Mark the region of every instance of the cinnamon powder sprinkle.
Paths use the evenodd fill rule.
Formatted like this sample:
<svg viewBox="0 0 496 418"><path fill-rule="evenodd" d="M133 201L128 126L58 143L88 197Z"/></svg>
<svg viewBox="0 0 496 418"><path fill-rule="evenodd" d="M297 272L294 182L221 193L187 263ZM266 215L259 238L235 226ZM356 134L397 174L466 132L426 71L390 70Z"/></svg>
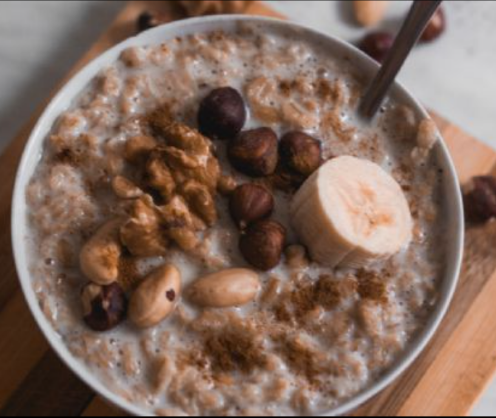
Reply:
<svg viewBox="0 0 496 418"><path fill-rule="evenodd" d="M120 258L119 267L119 277L118 282L125 291L130 291L136 289L141 282L142 278L139 274L138 269L136 264L136 260L129 256L124 256Z"/></svg>
<svg viewBox="0 0 496 418"><path fill-rule="evenodd" d="M363 270L360 270L357 275L358 279L358 292L361 298L376 301L384 304L388 303L387 288L385 281L376 273Z"/></svg>
<svg viewBox="0 0 496 418"><path fill-rule="evenodd" d="M308 278L299 283L293 291L288 294L281 296L278 303L274 306L273 311L275 316L278 321L288 323L294 320L299 321L303 320L308 313L319 307L329 311L336 308L346 299L353 296L357 293L358 283L354 278L348 278L341 280L337 280L328 275L322 275L317 282L313 282Z"/></svg>
<svg viewBox="0 0 496 418"><path fill-rule="evenodd" d="M212 370L216 373L223 373L237 371L248 375L258 368L264 368L267 360L262 347L255 340L254 336L246 330L241 329L237 330L229 329L224 329L208 337L205 342L205 353L212 363Z"/></svg>

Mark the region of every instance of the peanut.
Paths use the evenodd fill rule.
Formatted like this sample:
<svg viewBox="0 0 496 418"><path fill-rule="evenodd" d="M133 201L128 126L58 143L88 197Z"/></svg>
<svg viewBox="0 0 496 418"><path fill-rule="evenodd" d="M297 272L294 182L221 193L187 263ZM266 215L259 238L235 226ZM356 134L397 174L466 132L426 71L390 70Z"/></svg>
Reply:
<svg viewBox="0 0 496 418"><path fill-rule="evenodd" d="M355 18L359 24L365 27L369 27L373 26L377 24L383 19L387 9L389 5L388 1L355 0L353 3L354 7Z"/></svg>
<svg viewBox="0 0 496 418"><path fill-rule="evenodd" d="M151 273L137 289L131 299L129 311L129 317L132 322L140 328L149 328L157 325L165 319L174 311L181 292L181 275L178 269L172 265L164 265Z"/></svg>
<svg viewBox="0 0 496 418"><path fill-rule="evenodd" d="M221 271L201 278L190 287L188 294L189 299L194 303L200 306L210 308L224 308L242 306L247 304L254 300L261 288L261 284L258 274L251 270L245 269L231 269Z"/></svg>

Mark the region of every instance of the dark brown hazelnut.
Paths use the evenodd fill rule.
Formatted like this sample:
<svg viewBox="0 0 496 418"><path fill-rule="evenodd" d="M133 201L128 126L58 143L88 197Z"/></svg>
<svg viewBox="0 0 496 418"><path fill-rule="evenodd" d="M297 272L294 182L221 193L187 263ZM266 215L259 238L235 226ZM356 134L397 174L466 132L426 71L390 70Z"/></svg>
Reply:
<svg viewBox="0 0 496 418"><path fill-rule="evenodd" d="M279 147L280 158L282 164L299 174L308 177L316 171L322 165L322 149L321 142L314 138L302 132L295 131L285 134L280 142Z"/></svg>
<svg viewBox="0 0 496 418"><path fill-rule="evenodd" d="M274 209L274 200L272 196L265 187L254 184L246 184L238 187L232 194L230 200L230 212L233 219L236 224L240 229L244 229L253 223L267 218L271 215Z"/></svg>
<svg viewBox="0 0 496 418"><path fill-rule="evenodd" d="M385 32L373 32L364 37L358 45L358 48L375 60L380 63L384 61L388 53L392 47L395 39L393 35L389 33Z"/></svg>
<svg viewBox="0 0 496 418"><path fill-rule="evenodd" d="M247 229L246 233L242 235L240 242L240 250L246 261L254 267L263 271L267 271L276 267L280 262L286 239L286 229L278 222L270 220L264 220L253 224Z"/></svg>
<svg viewBox="0 0 496 418"><path fill-rule="evenodd" d="M82 292L82 299L84 320L88 327L97 332L103 332L111 330L121 323L126 317L128 304L126 296L122 288L117 283L107 286L100 286L92 283L86 286Z"/></svg>
<svg viewBox="0 0 496 418"><path fill-rule="evenodd" d="M211 138L224 139L233 139L240 133L245 124L247 116L246 107L242 96L238 91L230 87L222 87L214 90L201 102L198 117L198 122L201 133Z"/></svg>
<svg viewBox="0 0 496 418"><path fill-rule="evenodd" d="M234 167L239 171L249 176L256 177L262 177L271 175L275 172L278 162L278 139L276 134L271 128L260 128L243 132L236 138L229 142L228 151L229 160Z"/></svg>
<svg viewBox="0 0 496 418"><path fill-rule="evenodd" d="M493 218L496 218L496 178L491 176L481 176L473 178L464 189L464 202L466 217L469 222L478 223L484 223Z"/></svg>
<svg viewBox="0 0 496 418"><path fill-rule="evenodd" d="M282 164L279 164L275 174L271 176L269 184L273 188L281 191L285 193L290 194L295 193L303 184L306 180L306 177L290 169Z"/></svg>
<svg viewBox="0 0 496 418"><path fill-rule="evenodd" d="M136 23L136 28L138 33L154 28L163 24L167 21L164 16L146 11L143 11L138 17Z"/></svg>
<svg viewBox="0 0 496 418"><path fill-rule="evenodd" d="M433 41L439 38L444 32L446 28L446 18L444 10L441 6L431 19L423 33L420 39L420 41L424 43L428 43Z"/></svg>

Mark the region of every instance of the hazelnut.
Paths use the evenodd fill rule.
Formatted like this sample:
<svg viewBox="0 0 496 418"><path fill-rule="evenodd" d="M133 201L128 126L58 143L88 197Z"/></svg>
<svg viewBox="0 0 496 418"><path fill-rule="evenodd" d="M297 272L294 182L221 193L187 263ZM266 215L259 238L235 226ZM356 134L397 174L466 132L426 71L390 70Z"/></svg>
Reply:
<svg viewBox="0 0 496 418"><path fill-rule="evenodd" d="M198 122L200 130L204 135L215 138L222 139L231 139L237 136L241 131L246 122L247 114L244 101L240 93L236 90L230 87L223 87L212 91L201 103L198 116Z"/></svg>
<svg viewBox="0 0 496 418"><path fill-rule="evenodd" d="M248 226L253 223L269 217L272 213L274 208L274 201L273 196L269 193L265 187L255 184L245 184L237 188L231 196L230 201L230 212L233 219L236 224L240 229L244 229Z"/></svg>
<svg viewBox="0 0 496 418"><path fill-rule="evenodd" d="M280 158L282 163L299 174L307 177L314 173L319 168L322 163L322 151L321 142L314 138L302 132L296 131L286 133L280 142L279 147Z"/></svg>
<svg viewBox="0 0 496 418"><path fill-rule="evenodd" d="M120 286L116 283L106 286L101 286L91 283L84 288L82 292L83 313L85 322L90 329L99 332L103 332L111 330L121 323L125 319L127 311L127 300L124 292Z"/></svg>
<svg viewBox="0 0 496 418"><path fill-rule="evenodd" d="M167 22L165 17L157 14L145 11L138 16L136 23L136 28L138 33L154 28L163 24Z"/></svg>
<svg viewBox="0 0 496 418"><path fill-rule="evenodd" d="M268 176L274 173L276 169L278 161L278 140L277 136L273 130L269 128L261 128L243 132L235 139L230 142L228 148L228 155L232 164L236 169L244 174L254 177L261 177Z"/></svg>
<svg viewBox="0 0 496 418"><path fill-rule="evenodd" d="M256 268L265 271L275 268L280 262L286 238L286 230L280 223L270 220L264 220L256 223L249 227L245 234L241 237L240 244L240 250L246 261Z"/></svg>
<svg viewBox="0 0 496 418"><path fill-rule="evenodd" d="M493 218L496 218L496 178L491 176L480 176L472 179L464 189L464 203L467 220L476 223L484 223Z"/></svg>
<svg viewBox="0 0 496 418"><path fill-rule="evenodd" d="M426 43L431 42L439 38L445 30L446 26L446 17L444 11L442 7L440 7L431 19L423 33L420 39L421 42Z"/></svg>
<svg viewBox="0 0 496 418"><path fill-rule="evenodd" d="M389 33L385 32L375 32L368 35L358 44L358 48L375 60L380 63L384 61L388 53L392 47L395 39L393 35Z"/></svg>

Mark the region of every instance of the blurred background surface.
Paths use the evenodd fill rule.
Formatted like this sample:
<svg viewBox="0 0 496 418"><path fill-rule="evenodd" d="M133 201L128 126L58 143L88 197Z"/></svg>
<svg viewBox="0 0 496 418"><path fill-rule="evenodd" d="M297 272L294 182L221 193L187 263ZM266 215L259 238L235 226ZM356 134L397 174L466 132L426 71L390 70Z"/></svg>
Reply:
<svg viewBox="0 0 496 418"><path fill-rule="evenodd" d="M100 35L124 5L124 1L1 1L0 7L0 150L9 142L78 59ZM435 43L418 47L400 76L400 80L428 107L438 112L481 140L496 148L496 136L494 132L496 117L496 2L473 1L446 1L448 27L446 33ZM327 1L270 1L273 7L298 22L350 41L358 41L365 31L353 25L349 2ZM395 1L382 28L394 31L398 29L410 3L406 1ZM494 416L496 412L496 383L488 391L474 412L474 416Z"/></svg>

